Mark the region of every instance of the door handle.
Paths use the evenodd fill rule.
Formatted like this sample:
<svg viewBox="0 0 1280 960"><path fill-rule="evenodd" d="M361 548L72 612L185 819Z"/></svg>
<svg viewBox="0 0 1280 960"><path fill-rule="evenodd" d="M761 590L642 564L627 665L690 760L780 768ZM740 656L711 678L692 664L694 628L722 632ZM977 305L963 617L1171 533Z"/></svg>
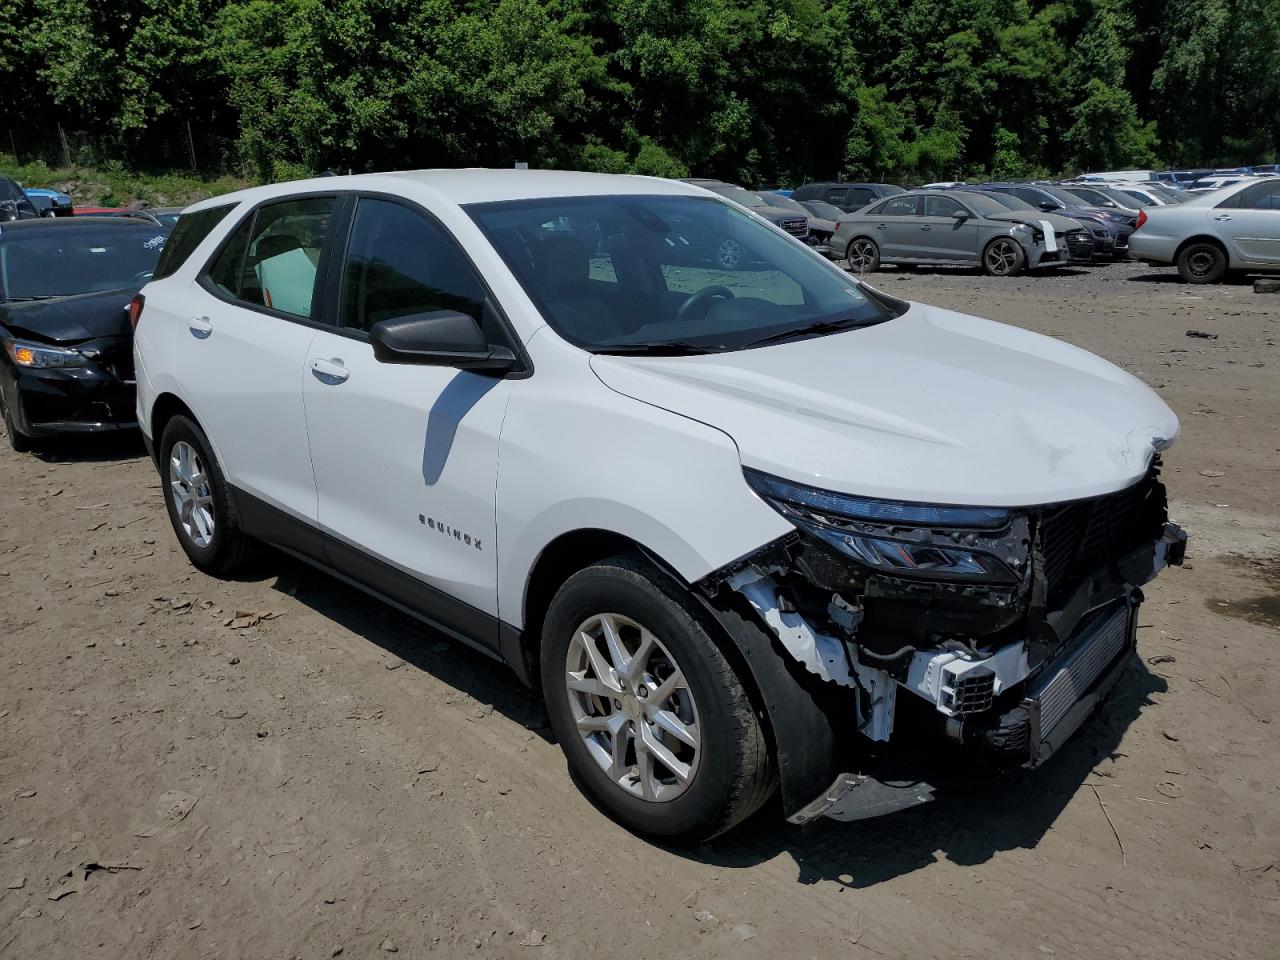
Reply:
<svg viewBox="0 0 1280 960"><path fill-rule="evenodd" d="M350 375L349 369L344 366L341 358L327 359L316 358L311 364L312 373L319 381L328 385L337 385L346 381Z"/></svg>
<svg viewBox="0 0 1280 960"><path fill-rule="evenodd" d="M929 226L921 226L921 231L930 231L932 228Z"/></svg>
<svg viewBox="0 0 1280 960"><path fill-rule="evenodd" d="M887 224L881 223L877 225L877 229L883 230L887 228Z"/></svg>
<svg viewBox="0 0 1280 960"><path fill-rule="evenodd" d="M1214 218L1216 221L1223 222L1229 221L1233 218L1229 215L1221 215Z"/></svg>
<svg viewBox="0 0 1280 960"><path fill-rule="evenodd" d="M213 331L213 325L207 316L189 318L188 324L189 330L192 335L198 339L207 339Z"/></svg>

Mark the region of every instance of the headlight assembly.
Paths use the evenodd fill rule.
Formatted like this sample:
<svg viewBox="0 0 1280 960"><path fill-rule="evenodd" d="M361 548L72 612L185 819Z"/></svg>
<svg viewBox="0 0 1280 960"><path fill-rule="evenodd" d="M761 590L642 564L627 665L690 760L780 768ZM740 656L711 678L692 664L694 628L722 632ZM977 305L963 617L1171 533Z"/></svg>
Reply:
<svg viewBox="0 0 1280 960"><path fill-rule="evenodd" d="M887 573L944 580L971 579L1017 583L1021 576L1000 558L980 548L983 540L996 541L1011 519L1011 511L1003 508L920 504L849 496L788 481L746 468L746 481L767 503L802 530L818 538L842 554L867 567Z"/></svg>
<svg viewBox="0 0 1280 960"><path fill-rule="evenodd" d="M13 363L20 368L35 369L84 367L88 361L83 354L75 350L53 347L7 338L4 342L5 349Z"/></svg>

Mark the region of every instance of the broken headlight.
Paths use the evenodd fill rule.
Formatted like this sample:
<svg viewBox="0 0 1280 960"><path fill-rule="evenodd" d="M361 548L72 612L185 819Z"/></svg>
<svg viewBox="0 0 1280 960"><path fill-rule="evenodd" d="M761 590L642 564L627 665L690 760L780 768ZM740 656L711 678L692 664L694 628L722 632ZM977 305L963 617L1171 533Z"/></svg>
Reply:
<svg viewBox="0 0 1280 960"><path fill-rule="evenodd" d="M756 493L797 527L823 541L843 555L879 572L948 580L961 579L1018 582L1021 577L1002 560L976 547L984 534L1007 526L1012 512L1003 508L920 504L852 496L798 484L750 469L743 469L747 481Z"/></svg>

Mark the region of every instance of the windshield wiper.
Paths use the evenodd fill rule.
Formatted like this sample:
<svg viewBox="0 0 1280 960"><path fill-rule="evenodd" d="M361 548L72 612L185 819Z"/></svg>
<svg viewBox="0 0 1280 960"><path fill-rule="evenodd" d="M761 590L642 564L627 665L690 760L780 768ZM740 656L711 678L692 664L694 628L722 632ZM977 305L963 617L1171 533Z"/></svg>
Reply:
<svg viewBox="0 0 1280 960"><path fill-rule="evenodd" d="M742 349L768 345L811 335L824 334L873 325L883 321L876 319L867 321L850 317L837 320L821 320L766 336L743 344Z"/></svg>
<svg viewBox="0 0 1280 960"><path fill-rule="evenodd" d="M0 301L7 302L23 302L44 300L59 299L65 295L38 295L34 296L28 296L6 297L0 298Z"/></svg>
<svg viewBox="0 0 1280 960"><path fill-rule="evenodd" d="M608 344L593 349L593 353L608 355L631 355L676 356L702 354L708 354L713 352L705 347L682 341L659 341L657 342L647 342Z"/></svg>

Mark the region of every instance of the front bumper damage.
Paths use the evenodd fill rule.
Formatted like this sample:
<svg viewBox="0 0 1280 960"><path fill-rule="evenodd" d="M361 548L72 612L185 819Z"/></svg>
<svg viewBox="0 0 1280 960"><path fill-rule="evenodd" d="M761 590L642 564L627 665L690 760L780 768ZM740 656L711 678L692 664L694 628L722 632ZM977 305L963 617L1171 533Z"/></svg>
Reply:
<svg viewBox="0 0 1280 960"><path fill-rule="evenodd" d="M1004 558L1017 576L1016 582L953 582L888 575L860 565L799 530L703 580L699 586L714 605L746 607L809 682L823 687L833 753L826 780L804 784L807 794L788 788L783 764L785 814L799 824L821 816L850 821L926 803L933 795L925 763L904 764L896 730L904 725L938 750L956 752L985 764L1034 768L1047 760L1082 724L1130 662L1142 587L1167 566L1182 564L1187 535L1169 519L1157 461L1141 483L1111 496L1015 511L1002 529L958 534L953 530L894 531L898 535L970 544Z"/></svg>

